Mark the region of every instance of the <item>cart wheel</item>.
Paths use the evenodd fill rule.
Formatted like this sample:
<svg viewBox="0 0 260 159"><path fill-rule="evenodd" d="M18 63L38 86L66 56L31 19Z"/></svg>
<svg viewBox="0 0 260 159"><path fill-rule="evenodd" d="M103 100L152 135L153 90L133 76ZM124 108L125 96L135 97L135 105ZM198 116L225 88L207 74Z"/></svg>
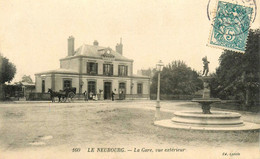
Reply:
<svg viewBox="0 0 260 159"><path fill-rule="evenodd" d="M69 92L68 97L69 102L71 102L75 95L73 92Z"/></svg>
<svg viewBox="0 0 260 159"><path fill-rule="evenodd" d="M66 102L67 98L64 96L62 96L61 99L62 102Z"/></svg>

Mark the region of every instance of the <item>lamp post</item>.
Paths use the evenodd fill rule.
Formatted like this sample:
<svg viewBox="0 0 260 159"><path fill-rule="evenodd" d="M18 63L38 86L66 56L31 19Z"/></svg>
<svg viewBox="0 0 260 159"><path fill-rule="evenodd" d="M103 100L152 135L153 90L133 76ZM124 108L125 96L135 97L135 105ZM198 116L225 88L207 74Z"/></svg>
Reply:
<svg viewBox="0 0 260 159"><path fill-rule="evenodd" d="M157 95L156 110L155 116L155 120L159 120L160 118L160 73L164 65L162 61L161 60L156 64L156 68L158 72L158 80Z"/></svg>

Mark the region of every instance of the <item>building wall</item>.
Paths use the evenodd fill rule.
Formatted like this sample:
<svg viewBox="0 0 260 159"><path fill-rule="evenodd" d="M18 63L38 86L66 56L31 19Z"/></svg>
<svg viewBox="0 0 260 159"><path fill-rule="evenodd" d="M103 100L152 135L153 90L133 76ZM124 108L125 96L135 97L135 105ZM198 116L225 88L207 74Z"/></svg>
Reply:
<svg viewBox="0 0 260 159"><path fill-rule="evenodd" d="M41 87L42 89L41 84L42 84L41 81L41 76L40 75L36 75L35 78L35 82L36 92L41 92Z"/></svg>
<svg viewBox="0 0 260 159"><path fill-rule="evenodd" d="M97 81L97 90L95 91L99 92L99 90L104 90L104 84L103 79L99 78Z"/></svg>
<svg viewBox="0 0 260 159"><path fill-rule="evenodd" d="M79 63L79 58L70 58L72 59L62 60L60 62L60 68L67 69L71 69L77 71L79 71L79 67L80 61Z"/></svg>
<svg viewBox="0 0 260 159"><path fill-rule="evenodd" d="M98 74L101 75L103 74L103 65L104 61L100 59L93 59L87 58L83 58L82 61L82 73L85 74L87 73L87 62L93 62L98 63Z"/></svg>
<svg viewBox="0 0 260 159"><path fill-rule="evenodd" d="M64 90L63 85L63 81L66 80L71 80L72 82L72 87L76 87L76 91L78 94L79 90L79 77L77 75L61 74L55 74L55 91L57 91Z"/></svg>
<svg viewBox="0 0 260 159"><path fill-rule="evenodd" d="M47 75L37 76L36 77L36 92L42 92L42 80L45 80L45 91L44 91L45 93L48 92L48 89L51 88L51 75L49 74L45 74Z"/></svg>
<svg viewBox="0 0 260 159"><path fill-rule="evenodd" d="M108 82L107 81L111 82L112 86L112 90L117 96L115 97L118 97L119 91L119 83L124 82L122 83L126 83L126 99L143 98L149 98L149 89L150 85L149 83L149 79L137 78L124 77L104 76L94 76L82 75L81 79L83 82L82 88L82 92L81 93L88 90L88 81L95 81L96 83L96 91L98 94L100 89L104 91L104 82ZM52 84L51 80L54 79L55 84L54 85L55 88L54 91L59 91L64 89L63 86L63 81L67 79L71 80L72 82L72 87L76 87L76 92L78 95L80 84L79 86L80 79L79 75L65 74L56 74L55 73L54 78L51 78L51 74L46 74L48 75L43 75L41 76L37 75L36 78L36 92L41 92L42 86L41 87L42 81L42 79L45 79L45 92L47 92L49 88L51 88ZM142 82L143 86L143 91L141 95L137 93L137 84ZM132 88L130 87L133 86Z"/></svg>
<svg viewBox="0 0 260 159"><path fill-rule="evenodd" d="M45 77L45 93L48 92L48 89L51 89L51 85L52 81L51 80L51 76L49 75Z"/></svg>
<svg viewBox="0 0 260 159"><path fill-rule="evenodd" d="M67 74L58 73L54 74L51 78L51 74L36 75L36 92L41 92L42 86L42 79L45 79L45 93L50 88L54 87L54 91L63 90L63 81L66 79L70 79L72 82L72 87L76 87L76 92L78 93L82 93L88 89L88 81L92 80L96 81L96 91L98 94L100 89L104 91L104 81L108 81L112 83L112 91L118 95L119 93L119 83L122 82L126 84L126 98L132 98L145 97L137 94L137 84L142 82L143 86L143 94L148 97L149 93L149 88L150 86L148 77L147 79L140 78L136 78L131 77L133 74L133 62L125 61L107 61L102 59L98 59L83 57L79 57L77 58L73 58L60 61L60 68L67 69L71 69L83 73L79 75ZM94 76L87 75L87 62L93 62L98 63L98 75ZM103 76L103 64L108 62L113 64L113 76ZM118 77L118 65L124 65L128 66L128 76L124 77ZM82 85L82 91L80 92L80 82Z"/></svg>
<svg viewBox="0 0 260 159"><path fill-rule="evenodd" d="M150 89L149 91L150 87L149 79L140 79L136 78L134 79L133 80L133 85L134 83L133 88L133 94L137 94L137 88L139 83L141 83L143 86L143 94L150 94Z"/></svg>
<svg viewBox="0 0 260 159"><path fill-rule="evenodd" d="M82 59L82 66L81 64L82 69L82 73L85 74L87 73L87 62L93 62L98 63L98 75L103 75L103 64L106 63L112 63L113 65L113 75L117 76L118 74L118 65L124 65L128 66L128 76L132 76L133 74L133 64L132 62L124 61L108 61L101 59L95 59L83 57L79 57L79 58L74 58L65 60L61 60L60 63L60 67L66 69L70 69L78 71L80 70L80 58L83 58Z"/></svg>
<svg viewBox="0 0 260 159"><path fill-rule="evenodd" d="M62 75L56 74L54 80L55 78L55 91L63 90L63 80L61 76Z"/></svg>
<svg viewBox="0 0 260 159"><path fill-rule="evenodd" d="M123 65L128 66L128 76L132 76L132 69L133 65L132 67L132 62L120 61L115 61L113 62L114 66L114 70L112 71L114 71L114 75L116 75L117 77L118 73L118 65Z"/></svg>

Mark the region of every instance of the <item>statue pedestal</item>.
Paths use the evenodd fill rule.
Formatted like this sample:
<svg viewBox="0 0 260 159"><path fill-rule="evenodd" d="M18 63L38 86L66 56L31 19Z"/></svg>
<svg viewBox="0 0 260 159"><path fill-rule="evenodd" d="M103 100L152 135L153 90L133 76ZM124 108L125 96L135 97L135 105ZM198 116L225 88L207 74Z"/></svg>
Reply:
<svg viewBox="0 0 260 159"><path fill-rule="evenodd" d="M221 100L217 98L211 98L210 95L210 90L209 83L212 78L212 77L205 76L203 77L199 77L203 82L203 93L202 98L196 98L192 100L192 102L196 102L200 103L204 114L211 114L210 110L211 106L210 106L211 104L216 102L220 102Z"/></svg>

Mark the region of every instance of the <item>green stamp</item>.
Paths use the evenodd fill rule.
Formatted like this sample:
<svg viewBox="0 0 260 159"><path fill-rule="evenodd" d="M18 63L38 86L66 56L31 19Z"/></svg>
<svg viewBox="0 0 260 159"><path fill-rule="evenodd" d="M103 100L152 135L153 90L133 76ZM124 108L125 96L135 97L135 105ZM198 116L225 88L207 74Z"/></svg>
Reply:
<svg viewBox="0 0 260 159"><path fill-rule="evenodd" d="M222 1L219 1L217 7L216 14L210 35L209 41L209 45L220 48L225 49L231 50L239 52L244 52L246 48L247 37L249 31L253 8L244 6L242 5L235 4Z"/></svg>

